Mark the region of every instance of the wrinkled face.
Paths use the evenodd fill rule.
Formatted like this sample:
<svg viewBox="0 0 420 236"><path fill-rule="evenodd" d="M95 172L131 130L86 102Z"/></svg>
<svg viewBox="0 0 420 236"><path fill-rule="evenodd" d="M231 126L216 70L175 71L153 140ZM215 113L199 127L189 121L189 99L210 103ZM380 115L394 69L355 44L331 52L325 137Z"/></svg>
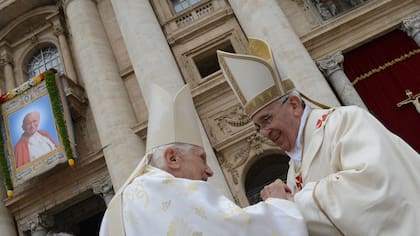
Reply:
<svg viewBox="0 0 420 236"><path fill-rule="evenodd" d="M38 129L40 118L40 117L38 113L28 113L30 114L26 115L23 121L22 128L26 134L33 135Z"/></svg>
<svg viewBox="0 0 420 236"><path fill-rule="evenodd" d="M182 159L179 172L176 177L185 178L193 180L200 180L207 181L207 179L213 175L213 171L211 169L207 164L206 159L206 153L202 147L194 146L189 152L178 154L182 156Z"/></svg>
<svg viewBox="0 0 420 236"><path fill-rule="evenodd" d="M252 120L263 136L269 139L285 151L292 151L295 147L300 123L300 119L303 113L303 108L298 97L292 95L283 103L275 101L265 107L256 113L252 118Z"/></svg>

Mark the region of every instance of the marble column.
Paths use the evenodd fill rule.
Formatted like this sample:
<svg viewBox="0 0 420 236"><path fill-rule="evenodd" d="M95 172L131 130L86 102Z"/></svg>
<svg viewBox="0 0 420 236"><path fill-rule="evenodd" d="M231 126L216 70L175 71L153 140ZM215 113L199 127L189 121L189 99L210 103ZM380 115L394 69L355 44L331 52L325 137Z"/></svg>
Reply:
<svg viewBox="0 0 420 236"><path fill-rule="evenodd" d="M106 205L108 206L109 203L114 195L113 187L112 184L111 179L107 178L104 179L93 184L92 188L94 193L95 194L100 195L103 199Z"/></svg>
<svg viewBox="0 0 420 236"><path fill-rule="evenodd" d="M420 46L420 12L417 13L417 14L410 17L402 21L401 29L407 33L407 35L413 38L417 44L418 45Z"/></svg>
<svg viewBox="0 0 420 236"><path fill-rule="evenodd" d="M335 54L329 55L317 61L318 67L323 73L334 89L337 95L344 105L356 105L366 110L368 110L366 106L348 78L344 72L343 67L344 55L343 57L342 52L336 52Z"/></svg>
<svg viewBox="0 0 420 236"><path fill-rule="evenodd" d="M55 36L58 38L59 46L60 46L60 50L63 60L64 72L70 80L71 79L76 85L77 83L77 78L70 49L64 32L64 29L57 15L50 20L53 26Z"/></svg>
<svg viewBox="0 0 420 236"><path fill-rule="evenodd" d="M148 0L111 0L112 4L125 44L129 48L128 53L146 102L149 100L145 84L148 81L152 81L164 88L170 93L175 94L184 84L181 73L178 68L176 63L160 25ZM209 161L211 167L215 173L209 182L215 185L228 196L232 196L227 185L213 150L203 129L201 131Z"/></svg>
<svg viewBox="0 0 420 236"><path fill-rule="evenodd" d="M291 26L282 10L276 0L228 0L243 30L248 37L254 37L263 39L269 43L274 55L273 55L282 78L290 78L294 83L298 90L313 99L330 106L338 106L339 102L312 59L308 52Z"/></svg>
<svg viewBox="0 0 420 236"><path fill-rule="evenodd" d="M92 111L102 146L106 162L114 188L117 191L129 176L130 172L134 169L145 152L145 146L143 141L135 134L131 128L137 123L133 109L131 106L127 92L120 75L118 66L106 34L95 2L91 0L67 0L64 4L64 8L72 34L75 56L78 60L78 67L80 71L80 75L84 82L86 91Z"/></svg>
<svg viewBox="0 0 420 236"><path fill-rule="evenodd" d="M4 67L5 88L6 91L5 92L10 90L16 87L15 78L14 80L13 63L13 59L9 51L5 49L2 49L0 53L0 65L3 65Z"/></svg>

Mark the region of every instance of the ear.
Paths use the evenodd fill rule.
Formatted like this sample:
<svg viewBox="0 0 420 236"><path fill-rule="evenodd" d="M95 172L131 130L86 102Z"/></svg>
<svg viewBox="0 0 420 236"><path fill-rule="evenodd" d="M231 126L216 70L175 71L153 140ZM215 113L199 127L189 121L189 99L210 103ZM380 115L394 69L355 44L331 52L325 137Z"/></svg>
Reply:
<svg viewBox="0 0 420 236"><path fill-rule="evenodd" d="M164 159L166 163L167 168L170 170L176 170L180 168L180 163L181 159L177 154L176 150L172 147L168 147L164 152Z"/></svg>
<svg viewBox="0 0 420 236"><path fill-rule="evenodd" d="M293 110L293 114L300 117L303 113L303 107L301 101L297 96L291 95L289 98L289 103L290 103Z"/></svg>

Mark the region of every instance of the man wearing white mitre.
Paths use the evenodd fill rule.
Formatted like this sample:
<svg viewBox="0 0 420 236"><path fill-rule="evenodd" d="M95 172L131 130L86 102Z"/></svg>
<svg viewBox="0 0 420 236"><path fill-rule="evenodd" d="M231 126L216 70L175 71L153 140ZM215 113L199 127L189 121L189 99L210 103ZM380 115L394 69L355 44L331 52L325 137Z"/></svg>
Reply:
<svg viewBox="0 0 420 236"><path fill-rule="evenodd" d="M207 163L194 106L188 86L184 86L174 97L157 85L151 84L150 88L149 119L146 150L146 155L124 185L117 193L109 205L101 225L100 236L117 236L121 235L134 236L142 235L149 236L212 236L235 235L307 235L306 227L302 217L293 202L287 200L271 198L250 207L240 208L205 181L214 174ZM287 193L283 191L284 198Z"/></svg>
<svg viewBox="0 0 420 236"><path fill-rule="evenodd" d="M419 154L399 137L389 131L375 118L368 112L356 106L347 106L325 109L311 108L304 98L320 106L295 89L291 80L280 77L269 44L263 40L249 38L249 54L235 54L218 51L219 62L226 79L243 106L245 112L257 127L261 135L269 139L287 153L290 158L287 182L294 195L294 200L306 221L309 235L420 235L420 161ZM275 190L284 187L275 183L268 185L270 192L263 188L261 195L263 199L276 196Z"/></svg>

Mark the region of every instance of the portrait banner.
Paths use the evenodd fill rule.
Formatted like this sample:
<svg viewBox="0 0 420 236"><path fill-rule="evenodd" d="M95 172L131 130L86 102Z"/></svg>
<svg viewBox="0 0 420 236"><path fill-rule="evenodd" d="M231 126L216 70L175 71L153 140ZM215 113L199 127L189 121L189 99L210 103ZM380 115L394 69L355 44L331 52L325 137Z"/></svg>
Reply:
<svg viewBox="0 0 420 236"><path fill-rule="evenodd" d="M13 196L13 190L27 181L48 171L60 164L67 163L73 167L76 156L75 142L71 118L60 77L56 73L55 69L51 69L29 80L20 86L3 94L0 98L1 110L1 133L0 142L3 148L0 148L0 163L9 197Z"/></svg>

